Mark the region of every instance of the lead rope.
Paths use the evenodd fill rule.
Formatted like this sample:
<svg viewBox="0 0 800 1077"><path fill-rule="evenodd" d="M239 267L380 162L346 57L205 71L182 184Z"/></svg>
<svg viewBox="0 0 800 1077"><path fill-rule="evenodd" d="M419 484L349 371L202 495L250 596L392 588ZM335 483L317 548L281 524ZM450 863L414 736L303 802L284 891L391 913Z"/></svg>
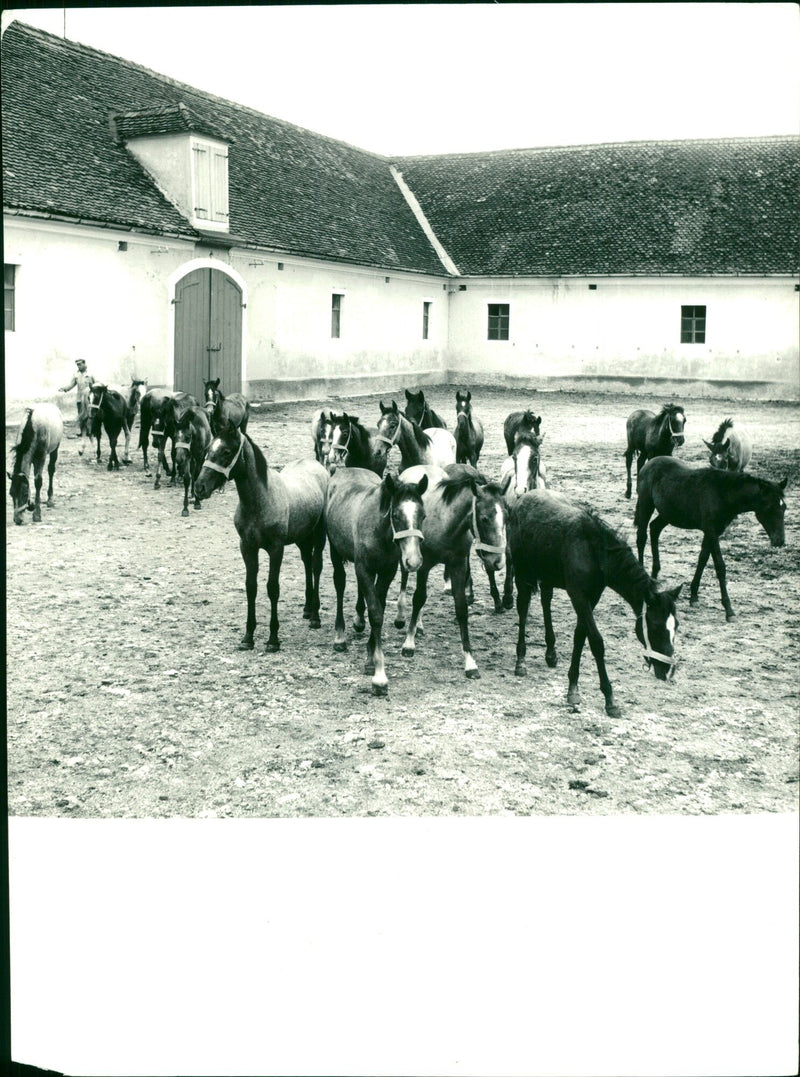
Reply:
<svg viewBox="0 0 800 1077"><path fill-rule="evenodd" d="M667 680L671 680L674 675L674 671L677 664L674 656L667 656L654 650L651 645L647 628L646 613L646 604L643 603L642 610L637 619L642 621L643 633L645 641L645 645L643 653L645 658L655 659L668 665L669 669L667 675Z"/></svg>

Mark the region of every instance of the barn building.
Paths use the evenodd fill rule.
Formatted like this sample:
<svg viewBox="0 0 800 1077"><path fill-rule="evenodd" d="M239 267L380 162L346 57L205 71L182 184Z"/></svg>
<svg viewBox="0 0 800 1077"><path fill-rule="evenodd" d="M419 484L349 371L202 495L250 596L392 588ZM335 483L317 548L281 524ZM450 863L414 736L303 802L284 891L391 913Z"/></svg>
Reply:
<svg viewBox="0 0 800 1077"><path fill-rule="evenodd" d="M85 357L94 376L123 385L132 375L197 393L204 378L220 376L227 392L243 389L255 400L322 398L454 382L540 388L574 388L800 400L799 312L800 140L790 136L596 145L388 159L203 92L109 54L12 22L2 39L5 367L7 400L44 399L72 374L74 358Z"/></svg>

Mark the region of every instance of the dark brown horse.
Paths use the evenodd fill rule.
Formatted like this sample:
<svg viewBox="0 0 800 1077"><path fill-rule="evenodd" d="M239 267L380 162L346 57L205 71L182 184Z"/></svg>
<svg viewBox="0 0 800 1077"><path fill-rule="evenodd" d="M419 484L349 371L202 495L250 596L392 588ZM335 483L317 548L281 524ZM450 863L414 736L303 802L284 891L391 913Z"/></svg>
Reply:
<svg viewBox="0 0 800 1077"><path fill-rule="evenodd" d="M43 481L42 474L46 463L48 470L47 508L53 507L53 482L59 448L63 435L63 420L59 408L53 404L43 403L27 409L18 434L17 440L11 450L14 455L12 471L8 473L15 525L22 525L24 521L23 513L26 509L33 512L33 522L41 522L40 496ZM30 500L30 472L32 468L34 473L35 500Z"/></svg>
<svg viewBox="0 0 800 1077"><path fill-rule="evenodd" d="M516 411L509 414L504 422L504 438L509 456L513 455L516 433L525 432L539 436L542 419L541 416L536 416L533 410L527 409L523 411Z"/></svg>
<svg viewBox="0 0 800 1077"><path fill-rule="evenodd" d="M346 413L339 414L331 412L330 438L327 459L328 470L332 473L340 466L365 468L382 476L386 468L388 453L388 444L385 438L378 438L376 428L367 428L359 420L358 416L351 416Z"/></svg>
<svg viewBox="0 0 800 1077"><path fill-rule="evenodd" d="M130 434L127 418L127 402L122 394L102 383L95 382L89 391L88 402L91 435L97 441L96 459L99 464L101 457L101 433L105 430L110 446L109 460L107 470L119 470L120 464L116 448L120 432L124 433L125 441L125 448L122 462L127 466L131 463L128 454Z"/></svg>
<svg viewBox="0 0 800 1077"><path fill-rule="evenodd" d="M212 431L216 435L223 426L230 423L246 432L250 414L250 403L242 393L233 393L227 396L223 395L219 388L221 378L204 382L204 405L208 415Z"/></svg>
<svg viewBox="0 0 800 1077"><path fill-rule="evenodd" d="M188 408L197 405L196 399L190 394L180 391L176 391L164 395L158 408L154 410L151 429L153 445L157 450L157 460L154 489L160 489L160 476L162 465L170 478L170 486L175 485L177 480L175 465L176 450L175 446L177 429L184 413ZM171 468L166 464L166 442L171 440Z"/></svg>
<svg viewBox="0 0 800 1077"><path fill-rule="evenodd" d="M655 510L658 514L649 527L653 562L652 577L656 578L660 570L659 536L667 525L704 532L696 571L690 587L690 605L697 604L700 581L710 555L713 559L727 621L735 617L726 588L726 571L718 539L736 516L752 510L768 535L773 546L780 547L785 543L784 515L786 507L784 496L787 480L778 483L740 472L719 470L712 468L693 468L669 456L650 460L642 470L637 482L638 496L635 514L639 560L643 565L648 525Z"/></svg>
<svg viewBox="0 0 800 1077"><path fill-rule="evenodd" d="M286 545L298 545L305 569L305 602L303 614L311 628L319 628L319 582L325 538L325 520L324 513L328 474L318 461L308 459L287 465L279 472L270 468L260 448L230 422L213 440L195 484L195 495L203 501L232 478L235 483L239 498L234 520L246 573L247 618L245 632L239 645L240 650L253 650L256 619L255 611L260 549L266 550L269 557L268 595L271 607L270 626L266 652L279 651L278 605L280 594L280 571Z"/></svg>
<svg viewBox="0 0 800 1077"><path fill-rule="evenodd" d="M188 506L190 487L196 511L201 508L201 503L196 493L195 484L212 440L212 432L205 409L194 404L183 413L176 432L175 451L175 463L177 475L184 482L184 500L182 516L189 516Z"/></svg>
<svg viewBox="0 0 800 1077"><path fill-rule="evenodd" d="M637 458L637 476L646 462L655 457L670 456L676 446L683 445L685 438L684 431L686 420L685 412L682 406L670 403L664 405L658 414L642 409L636 410L629 415L626 426L627 434L627 448L625 454L627 475L626 498L631 498L632 484L631 468L634 454Z"/></svg>
<svg viewBox="0 0 800 1077"><path fill-rule="evenodd" d="M447 422L431 408L425 398L423 390L416 392L410 392L404 389L406 400L405 416L411 421L416 423L421 429L434 428L440 428L447 429Z"/></svg>
<svg viewBox="0 0 800 1077"><path fill-rule="evenodd" d="M396 446L400 453L402 470L418 464L436 464L443 467L456 462L456 446L454 436L446 428L432 427L423 430L417 423L407 418L398 408L394 399L389 407L380 402L381 416L378 422L376 440L385 444L389 451Z"/></svg>
<svg viewBox="0 0 800 1077"><path fill-rule="evenodd" d="M469 464L476 468L484 442L484 430L482 422L473 414L470 389L465 392L458 390L456 394L456 462Z"/></svg>
<svg viewBox="0 0 800 1077"><path fill-rule="evenodd" d="M524 494L511 509L509 521L510 542L516 578L519 628L515 674L524 677L526 649L525 630L531 595L539 586L544 620L547 664L553 668L557 662L551 608L554 588L566 590L577 616L571 664L569 669L567 702L576 707L580 702L578 686L582 649L587 638L594 655L607 714L616 718L621 716L605 666L605 646L592 612L606 587L612 587L630 606L636 616L636 634L644 649L645 659L659 680L667 679L674 672L674 644L678 623L676 603L682 587L660 592L652 578L646 573L625 541L592 510L546 490L532 490Z"/></svg>
<svg viewBox="0 0 800 1077"><path fill-rule="evenodd" d="M422 526L425 515L422 500L428 481L426 476L414 484L402 483L391 471L380 479L374 472L359 468L338 468L330 480L326 509L326 522L337 602L334 650L346 651L343 601L346 582L345 561L354 563L358 587L356 631L363 627L363 606L366 601L371 630L367 648L366 673L372 673L372 693L378 696L387 695L388 687L382 643L382 631L387 592L400 564L407 571L417 571L422 565Z"/></svg>

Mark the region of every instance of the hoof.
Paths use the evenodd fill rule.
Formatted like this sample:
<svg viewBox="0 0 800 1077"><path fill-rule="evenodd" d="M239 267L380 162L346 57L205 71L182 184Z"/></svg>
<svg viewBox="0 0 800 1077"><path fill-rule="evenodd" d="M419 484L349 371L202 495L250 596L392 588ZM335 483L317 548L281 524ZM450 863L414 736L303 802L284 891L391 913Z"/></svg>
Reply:
<svg viewBox="0 0 800 1077"><path fill-rule="evenodd" d="M527 671L525 663L521 661L517 661L515 668L515 675L519 677L523 677L527 675Z"/></svg>
<svg viewBox="0 0 800 1077"><path fill-rule="evenodd" d="M252 638L245 636L240 642L237 649L243 651L253 650L254 646L254 642Z"/></svg>
<svg viewBox="0 0 800 1077"><path fill-rule="evenodd" d="M336 641L333 645L333 650L336 652L346 652L348 648L348 645L346 641Z"/></svg>
<svg viewBox="0 0 800 1077"><path fill-rule="evenodd" d="M114 470L114 466L112 462L109 462L106 468L106 470L110 472Z"/></svg>
<svg viewBox="0 0 800 1077"><path fill-rule="evenodd" d="M364 633L365 627L365 623L358 623L354 622L352 626L355 633L360 635Z"/></svg>
<svg viewBox="0 0 800 1077"><path fill-rule="evenodd" d="M373 682L372 687L372 694L377 697L386 697L388 694L388 684L383 683L381 684L377 684Z"/></svg>
<svg viewBox="0 0 800 1077"><path fill-rule="evenodd" d="M79 449L78 454L79 456L83 456L83 450L81 449Z"/></svg>
<svg viewBox="0 0 800 1077"><path fill-rule="evenodd" d="M502 605L504 610L509 610L513 609L514 604L513 597L508 599L504 598Z"/></svg>
<svg viewBox="0 0 800 1077"><path fill-rule="evenodd" d="M473 679L480 679L481 675L478 669L470 669L465 671L466 678Z"/></svg>
<svg viewBox="0 0 800 1077"><path fill-rule="evenodd" d="M56 505L55 504L54 500L51 499L46 502L46 507L48 508L52 508Z"/></svg>
<svg viewBox="0 0 800 1077"><path fill-rule="evenodd" d="M495 615L499 615L503 613L505 609L501 602L500 604L495 604L493 612Z"/></svg>
<svg viewBox="0 0 800 1077"><path fill-rule="evenodd" d="M401 653L403 657L410 658L414 657L416 652L415 648L403 647Z"/></svg>
<svg viewBox="0 0 800 1077"><path fill-rule="evenodd" d="M156 480L154 484L154 489L156 489L156 490L160 489L161 485L160 481Z"/></svg>
<svg viewBox="0 0 800 1077"><path fill-rule="evenodd" d="M690 596L690 606L697 606L699 600L698 598L695 594L694 596Z"/></svg>
<svg viewBox="0 0 800 1077"><path fill-rule="evenodd" d="M394 622L394 627L397 629L403 629L405 626L405 621L397 617Z"/></svg>
<svg viewBox="0 0 800 1077"><path fill-rule="evenodd" d="M312 616L309 620L309 627L314 630L317 630L321 628L321 624L320 620L318 616Z"/></svg>
<svg viewBox="0 0 800 1077"><path fill-rule="evenodd" d="M277 653L280 649L280 645L279 641L268 641L265 647L265 653Z"/></svg>
<svg viewBox="0 0 800 1077"><path fill-rule="evenodd" d="M605 708L607 715L613 718L622 718L622 712L620 708L614 703L606 704Z"/></svg>
<svg viewBox="0 0 800 1077"><path fill-rule="evenodd" d="M311 618L311 614L309 611L304 609L302 614L303 618L307 620Z"/></svg>
<svg viewBox="0 0 800 1077"><path fill-rule="evenodd" d="M41 514L40 512L36 512L33 514L33 518L32 522L41 522Z"/></svg>
<svg viewBox="0 0 800 1077"><path fill-rule="evenodd" d="M187 517L190 515L188 509L184 508L181 513L182 517Z"/></svg>
<svg viewBox="0 0 800 1077"><path fill-rule="evenodd" d="M547 651L545 656L545 660L548 667L553 668L557 667L557 655L555 651Z"/></svg>
<svg viewBox="0 0 800 1077"><path fill-rule="evenodd" d="M123 459L122 463L124 467L130 466L132 460L128 459Z"/></svg>
<svg viewBox="0 0 800 1077"><path fill-rule="evenodd" d="M732 621L736 619L736 614L731 610L726 613L726 619L728 622Z"/></svg>
<svg viewBox="0 0 800 1077"><path fill-rule="evenodd" d="M627 489L625 495L626 499L630 499L631 497L631 491Z"/></svg>

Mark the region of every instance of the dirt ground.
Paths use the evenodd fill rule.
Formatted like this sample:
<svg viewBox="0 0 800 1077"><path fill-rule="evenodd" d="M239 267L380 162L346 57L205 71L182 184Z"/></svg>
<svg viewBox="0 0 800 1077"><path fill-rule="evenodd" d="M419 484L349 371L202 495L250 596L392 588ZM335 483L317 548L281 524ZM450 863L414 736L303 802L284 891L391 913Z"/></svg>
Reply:
<svg viewBox="0 0 800 1077"><path fill-rule="evenodd" d="M702 440L729 414L749 429L754 442L753 473L788 479L785 548L774 550L752 513L735 520L721 542L736 621L726 623L711 563L704 574L698 607L688 608L688 587L700 548L700 534L668 528L662 537L662 581L671 585L684 581L677 646L680 664L673 684L658 683L643 664L631 610L614 592L606 591L596 611L622 719L607 718L589 648L583 652L580 710L568 708L565 688L575 615L564 592L556 592L553 607L560 665L545 666L540 605L534 595L528 627L528 678L514 677L517 613L494 614L483 568L475 563L471 634L481 679L466 680L452 603L434 569L416 658L401 657L402 632L392 626L398 583L391 589L385 634L389 698L374 698L363 670L364 646L349 627L356 594L352 566L348 572L348 653L333 652L334 587L327 549L321 586L322 630L313 632L302 618L303 572L298 550L287 550L281 578L281 652L266 655L266 554L262 554L255 651L237 651L245 620L244 572L232 519L238 496L232 483L184 520L181 491L145 478L134 429L131 467L110 474L90 456L79 458L74 424L68 423L55 481L56 506L36 525L13 526L10 498L6 497L9 808L12 815L87 817L263 817L785 812L797 809L800 514L796 497L800 460L800 407L685 399L688 441L675 455L694 465L707 460ZM590 503L634 544L633 501L625 501L625 418L635 407L659 408L660 398L476 390L472 402L488 433L480 466L497 479L505 453L501 425L508 412L531 404L543 418L544 454L552 488ZM318 403L256 406L248 431L273 465L311 454L310 417ZM379 396L332 402L369 423L377 422ZM429 402L453 426L456 386L426 391ZM7 428L6 449L14 442L16 427Z"/></svg>

